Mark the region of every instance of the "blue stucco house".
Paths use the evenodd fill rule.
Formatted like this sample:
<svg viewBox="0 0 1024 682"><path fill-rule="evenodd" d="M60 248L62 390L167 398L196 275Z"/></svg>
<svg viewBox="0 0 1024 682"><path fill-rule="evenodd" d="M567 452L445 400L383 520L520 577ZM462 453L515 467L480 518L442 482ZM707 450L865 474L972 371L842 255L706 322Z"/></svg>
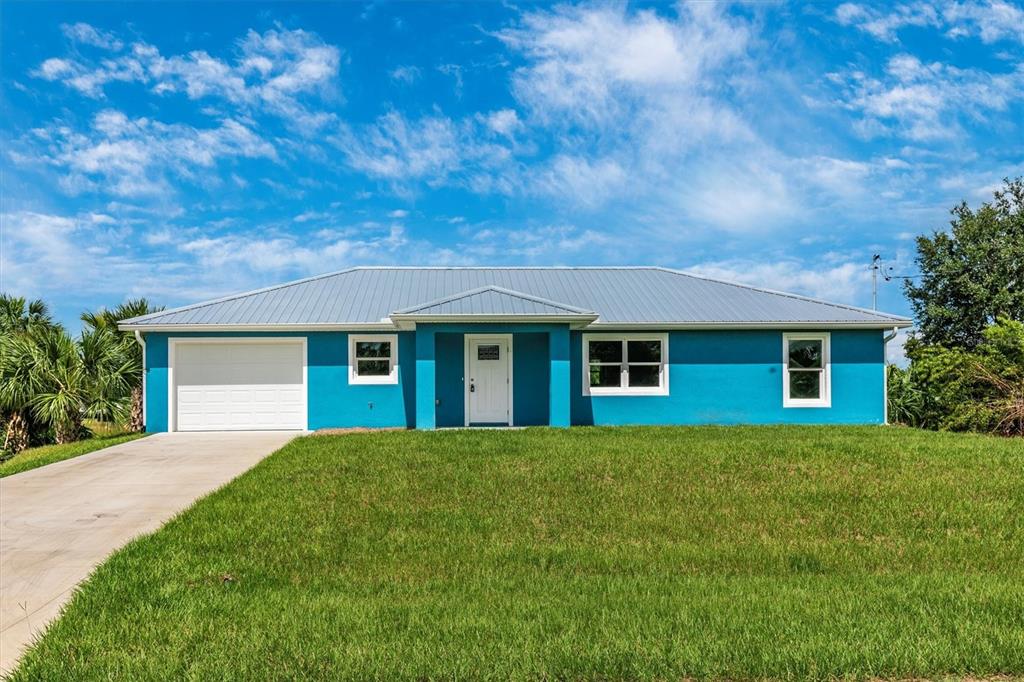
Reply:
<svg viewBox="0 0 1024 682"><path fill-rule="evenodd" d="M884 346L896 329L911 324L907 318L699 277L659 267L584 268L351 268L350 269L126 320L120 328L133 331L144 347L146 431L385 427L432 428L474 425L552 425L796 423L879 424L886 422Z"/></svg>

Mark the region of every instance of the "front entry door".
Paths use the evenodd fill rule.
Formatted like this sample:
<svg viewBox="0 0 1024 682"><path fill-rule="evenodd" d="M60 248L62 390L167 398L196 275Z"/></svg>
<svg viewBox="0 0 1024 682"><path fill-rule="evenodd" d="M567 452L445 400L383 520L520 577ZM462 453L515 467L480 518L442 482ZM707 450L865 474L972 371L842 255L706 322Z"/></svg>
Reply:
<svg viewBox="0 0 1024 682"><path fill-rule="evenodd" d="M489 335L485 336L470 336L467 340L468 367L467 386L467 411L466 420L467 424L511 424L511 335Z"/></svg>

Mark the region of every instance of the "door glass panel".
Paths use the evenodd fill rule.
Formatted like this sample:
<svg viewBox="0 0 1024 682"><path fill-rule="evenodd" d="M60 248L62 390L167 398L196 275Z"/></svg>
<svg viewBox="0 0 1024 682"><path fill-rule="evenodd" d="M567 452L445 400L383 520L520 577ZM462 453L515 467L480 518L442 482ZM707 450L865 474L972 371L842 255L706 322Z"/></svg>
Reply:
<svg viewBox="0 0 1024 682"><path fill-rule="evenodd" d="M500 360L500 346L496 344L494 345L481 345L477 347L477 359L485 361L492 360Z"/></svg>
<svg viewBox="0 0 1024 682"><path fill-rule="evenodd" d="M820 383L821 373L816 371L790 371L790 398L795 399L820 399Z"/></svg>
<svg viewBox="0 0 1024 682"><path fill-rule="evenodd" d="M589 358L590 362L614 363L618 363L622 361L622 342L618 340L612 341L592 341L589 341Z"/></svg>
<svg viewBox="0 0 1024 682"><path fill-rule="evenodd" d="M635 341L628 341L628 362L661 362L661 342L657 340L637 340Z"/></svg>
<svg viewBox="0 0 1024 682"><path fill-rule="evenodd" d="M628 366L629 372L629 387L658 387L660 384L660 365L631 365Z"/></svg>

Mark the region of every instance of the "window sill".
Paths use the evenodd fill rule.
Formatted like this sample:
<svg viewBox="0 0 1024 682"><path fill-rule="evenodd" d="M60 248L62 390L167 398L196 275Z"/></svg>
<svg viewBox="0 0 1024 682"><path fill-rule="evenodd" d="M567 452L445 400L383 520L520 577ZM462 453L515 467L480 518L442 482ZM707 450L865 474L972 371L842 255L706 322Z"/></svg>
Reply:
<svg viewBox="0 0 1024 682"><path fill-rule="evenodd" d="M636 396L640 397L645 396L649 397L654 396L669 396L669 391L665 388L637 389L597 389L592 388L583 390L583 397L627 397Z"/></svg>
<svg viewBox="0 0 1024 682"><path fill-rule="evenodd" d="M783 404L783 408L828 408L832 406L829 401L817 400L786 400Z"/></svg>
<svg viewBox="0 0 1024 682"><path fill-rule="evenodd" d="M368 377L361 377L350 374L348 384L356 386L363 385L397 385L398 383L397 372L392 376Z"/></svg>

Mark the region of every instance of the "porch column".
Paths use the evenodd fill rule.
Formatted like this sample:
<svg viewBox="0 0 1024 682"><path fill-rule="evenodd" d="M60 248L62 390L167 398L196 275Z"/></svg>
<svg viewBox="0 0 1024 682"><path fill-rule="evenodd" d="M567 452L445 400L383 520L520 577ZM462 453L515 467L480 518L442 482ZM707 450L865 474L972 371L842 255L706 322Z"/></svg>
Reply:
<svg viewBox="0 0 1024 682"><path fill-rule="evenodd" d="M435 330L428 325L418 325L415 332L416 360L416 378L415 382L416 400L416 416L415 423L417 429L434 429L436 425L435 374Z"/></svg>
<svg viewBox="0 0 1024 682"><path fill-rule="evenodd" d="M556 328L550 331L548 340L549 354L549 425L553 427L570 427L570 399L571 395L570 368L570 338L568 326Z"/></svg>

